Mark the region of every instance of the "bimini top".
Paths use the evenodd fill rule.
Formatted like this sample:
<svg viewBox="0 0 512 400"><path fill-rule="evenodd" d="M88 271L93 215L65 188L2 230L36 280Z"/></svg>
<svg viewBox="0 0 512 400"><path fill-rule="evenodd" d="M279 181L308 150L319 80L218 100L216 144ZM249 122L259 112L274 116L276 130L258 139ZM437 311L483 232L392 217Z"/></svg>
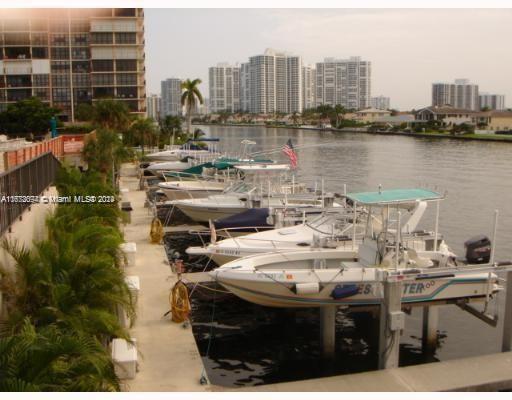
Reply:
<svg viewBox="0 0 512 400"><path fill-rule="evenodd" d="M443 196L436 192L424 189L395 189L391 190L385 190L374 192L369 192L351 193L347 194L347 198L360 204L373 205L400 204L398 203L410 203L414 201L430 201L443 199Z"/></svg>

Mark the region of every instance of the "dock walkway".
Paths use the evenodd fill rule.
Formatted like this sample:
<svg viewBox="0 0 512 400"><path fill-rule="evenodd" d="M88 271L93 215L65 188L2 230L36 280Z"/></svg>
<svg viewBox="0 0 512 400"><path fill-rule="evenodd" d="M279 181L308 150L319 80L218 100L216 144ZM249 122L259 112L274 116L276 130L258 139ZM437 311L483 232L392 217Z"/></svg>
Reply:
<svg viewBox="0 0 512 400"><path fill-rule="evenodd" d="M123 228L126 242L136 242L136 266L127 268L126 274L140 276L140 290L138 298L138 316L134 327L131 331L132 337L136 339L139 353L139 371L134 380L125 381L126 391L210 391L210 385L200 385L199 380L204 367L190 326L185 329L179 324L171 322L169 317L163 317L170 307L168 298L170 290L176 281L176 276L170 269L163 246L150 243L149 237L152 214L144 205L146 192L138 190L138 177L130 176L133 172L129 165L124 165L121 176L120 187L129 190L122 195L124 201L130 201L133 209L131 213L131 222Z"/></svg>

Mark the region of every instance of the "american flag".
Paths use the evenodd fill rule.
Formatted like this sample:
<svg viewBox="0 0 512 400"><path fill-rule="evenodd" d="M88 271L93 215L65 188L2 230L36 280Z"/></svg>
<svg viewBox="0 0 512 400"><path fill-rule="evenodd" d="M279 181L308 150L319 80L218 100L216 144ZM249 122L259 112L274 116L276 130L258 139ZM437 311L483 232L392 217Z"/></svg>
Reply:
<svg viewBox="0 0 512 400"><path fill-rule="evenodd" d="M288 139L287 143L283 146L282 151L285 155L289 158L291 167L293 169L297 168L297 156L294 150L291 139Z"/></svg>

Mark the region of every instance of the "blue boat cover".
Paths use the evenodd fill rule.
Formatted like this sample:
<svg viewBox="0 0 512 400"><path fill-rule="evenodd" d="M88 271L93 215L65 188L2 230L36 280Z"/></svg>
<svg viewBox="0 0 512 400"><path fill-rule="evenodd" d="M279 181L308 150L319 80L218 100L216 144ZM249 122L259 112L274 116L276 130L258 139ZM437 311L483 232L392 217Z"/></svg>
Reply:
<svg viewBox="0 0 512 400"><path fill-rule="evenodd" d="M269 215L269 208L255 208L253 209L249 209L245 211L235 215L220 219L214 222L215 229L237 228L248 227L273 227L267 223L267 218Z"/></svg>
<svg viewBox="0 0 512 400"><path fill-rule="evenodd" d="M350 284L346 285L336 285L332 292L331 293L331 297L335 300L342 299L348 297L350 297L357 294L359 290L358 285Z"/></svg>

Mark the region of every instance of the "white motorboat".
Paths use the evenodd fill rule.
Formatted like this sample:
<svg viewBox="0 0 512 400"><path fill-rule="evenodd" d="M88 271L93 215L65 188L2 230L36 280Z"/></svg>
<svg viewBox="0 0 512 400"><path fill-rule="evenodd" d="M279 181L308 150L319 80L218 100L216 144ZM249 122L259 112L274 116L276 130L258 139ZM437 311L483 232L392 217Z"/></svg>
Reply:
<svg viewBox="0 0 512 400"><path fill-rule="evenodd" d="M229 184L229 182L213 181L202 180L190 181L174 181L160 182L158 185L161 190L165 193L166 197L170 200L191 199L204 198L214 194L219 194L223 192Z"/></svg>
<svg viewBox="0 0 512 400"><path fill-rule="evenodd" d="M191 256L208 256L218 265L222 265L235 259L251 255L273 252L281 252L303 250L310 248L318 241L318 245L331 248L343 248L347 250L357 251L357 244L353 240L353 226L352 222L353 216L351 210L342 209L317 216L312 221L290 226L248 234L240 237L232 237L219 241L212 239L212 243L202 247L190 247L185 251ZM212 237L216 238L218 232L212 232ZM360 237L360 232L355 236Z"/></svg>
<svg viewBox="0 0 512 400"><path fill-rule="evenodd" d="M239 182L228 188L224 193L203 198L178 200L170 202L196 222L205 222L234 215L251 208L301 208L308 209L323 207L326 197L313 193L307 192L305 186L284 180L280 174L289 170L289 164L256 164L252 165L236 165L234 168L245 175L244 181ZM331 207L339 207L340 204L332 202Z"/></svg>
<svg viewBox="0 0 512 400"><path fill-rule="evenodd" d="M168 161L166 162L161 162L151 163L150 165L143 169L143 171L147 171L155 176L163 176L164 173L169 172L178 172L183 171L188 168L192 165L187 161Z"/></svg>
<svg viewBox="0 0 512 400"><path fill-rule="evenodd" d="M203 160L207 160L210 156L211 158L221 155L218 153L212 152L209 150L196 150L181 148L179 149L166 150L162 151L153 153L146 155L146 158L152 161L178 161L188 156Z"/></svg>
<svg viewBox="0 0 512 400"><path fill-rule="evenodd" d="M401 211L419 203L424 208L429 201L435 201L438 206L442 196L434 192L420 189L410 189L351 194L347 195L355 205L360 204L368 207L367 222L364 239L356 254L345 249L329 249L315 248L304 250L248 256L228 263L209 273L215 280L238 297L257 304L276 307L316 307L329 305L356 306L381 304L383 297L383 282L390 274L402 282L402 303L446 302L461 299L487 299L501 289L496 273L478 272L478 265L461 264L443 241L439 243L437 230L427 237L410 232L410 227L418 224L414 217L402 224ZM382 225L380 229L373 224L372 216L375 208L381 209ZM481 256L490 250L486 242L480 249L471 249L485 263L490 259ZM467 261L475 263L474 259L467 256ZM393 212L397 219L392 218Z"/></svg>

